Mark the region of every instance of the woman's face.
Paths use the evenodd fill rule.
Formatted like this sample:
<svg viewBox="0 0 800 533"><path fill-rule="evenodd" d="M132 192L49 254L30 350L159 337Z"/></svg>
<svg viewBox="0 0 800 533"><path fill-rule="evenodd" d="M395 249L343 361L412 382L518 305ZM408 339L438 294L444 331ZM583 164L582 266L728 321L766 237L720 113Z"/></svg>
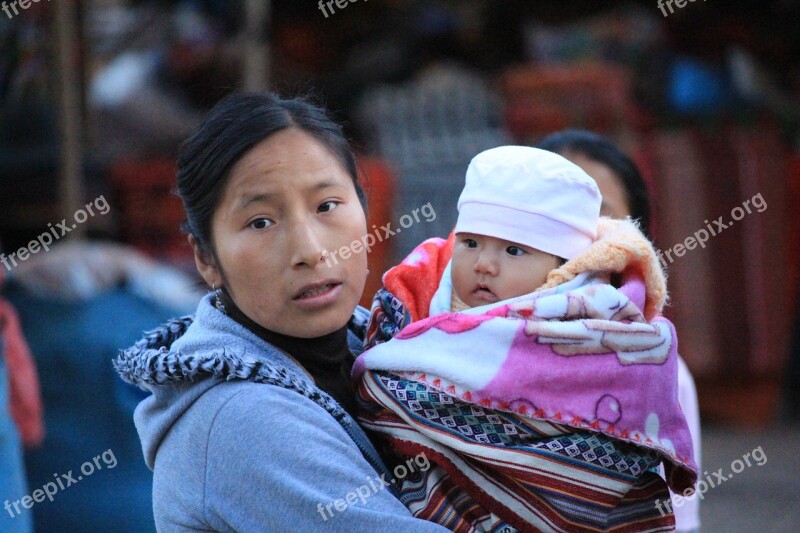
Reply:
<svg viewBox="0 0 800 533"><path fill-rule="evenodd" d="M367 260L365 252L353 254L348 259L325 263L325 253L349 245L366 234L366 219L351 177L332 153L312 136L296 128L289 128L273 135L252 148L232 168L221 200L212 218L212 234L218 264L199 258L198 267L207 283L225 287L236 305L253 321L270 330L290 336L309 338L331 333L347 323L362 293L367 274Z"/></svg>
<svg viewBox="0 0 800 533"><path fill-rule="evenodd" d="M581 168L591 177L595 180L602 196L602 201L600 214L614 219L623 219L630 215L630 210L625 189L620 178L610 168L604 164L588 158L581 154L570 154L563 156Z"/></svg>

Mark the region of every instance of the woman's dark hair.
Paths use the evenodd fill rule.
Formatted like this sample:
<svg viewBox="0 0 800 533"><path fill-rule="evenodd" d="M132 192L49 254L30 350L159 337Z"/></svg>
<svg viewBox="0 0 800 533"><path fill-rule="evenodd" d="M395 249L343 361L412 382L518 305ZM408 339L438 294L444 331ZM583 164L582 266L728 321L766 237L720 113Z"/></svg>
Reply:
<svg viewBox="0 0 800 533"><path fill-rule="evenodd" d="M238 93L223 99L209 113L198 131L183 144L177 163L177 193L183 203L187 218L182 229L194 236L201 251L214 253L211 228L212 217L220 201L232 166L254 146L278 132L293 127L306 132L329 149L352 178L359 200L366 211L366 197L359 183L355 156L339 124L333 121L325 109L313 103L306 97L283 98L273 93Z"/></svg>
<svg viewBox="0 0 800 533"><path fill-rule="evenodd" d="M613 173L619 177L626 192L631 218L638 220L643 233L647 234L650 221L650 202L647 187L635 163L607 138L598 134L583 130L566 130L546 136L536 147L567 157L571 155L582 155L589 159L607 166Z"/></svg>

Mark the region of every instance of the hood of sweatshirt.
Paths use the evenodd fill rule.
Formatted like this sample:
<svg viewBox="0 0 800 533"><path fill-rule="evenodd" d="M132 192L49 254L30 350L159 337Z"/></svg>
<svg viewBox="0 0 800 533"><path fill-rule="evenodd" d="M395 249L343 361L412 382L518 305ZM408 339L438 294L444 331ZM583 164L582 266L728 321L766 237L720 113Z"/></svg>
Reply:
<svg viewBox="0 0 800 533"><path fill-rule="evenodd" d="M152 470L158 449L163 439L178 419L210 388L226 380L242 380L272 384L293 390L316 402L338 420L348 416L335 400L315 386L311 378L290 356L271 345L237 322L219 311L212 305L213 294L209 294L200 302L195 316L175 319L148 333L130 348L121 351L113 364L122 379L152 393L136 407L134 421L141 440L146 463ZM365 309L357 307L348 325L348 346L355 356L361 353L368 314Z"/></svg>

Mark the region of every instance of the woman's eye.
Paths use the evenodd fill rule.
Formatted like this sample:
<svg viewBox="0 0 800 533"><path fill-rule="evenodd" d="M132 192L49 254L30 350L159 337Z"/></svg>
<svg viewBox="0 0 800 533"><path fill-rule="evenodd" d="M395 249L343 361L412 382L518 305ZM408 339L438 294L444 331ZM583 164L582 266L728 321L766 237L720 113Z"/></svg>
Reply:
<svg viewBox="0 0 800 533"><path fill-rule="evenodd" d="M261 218L253 220L251 223L250 221L249 227L256 230L260 230L265 229L272 225L273 223L272 221L266 218Z"/></svg>
<svg viewBox="0 0 800 533"><path fill-rule="evenodd" d="M507 247L506 251L509 255L516 256L520 256L525 254L526 253L522 248L515 246L511 246Z"/></svg>
<svg viewBox="0 0 800 533"><path fill-rule="evenodd" d="M475 240L471 239L466 239L462 242L469 248L475 248L477 247L477 243Z"/></svg>
<svg viewBox="0 0 800 533"><path fill-rule="evenodd" d="M326 201L321 204L318 209L318 212L329 212L336 208L339 204L341 202L333 201Z"/></svg>

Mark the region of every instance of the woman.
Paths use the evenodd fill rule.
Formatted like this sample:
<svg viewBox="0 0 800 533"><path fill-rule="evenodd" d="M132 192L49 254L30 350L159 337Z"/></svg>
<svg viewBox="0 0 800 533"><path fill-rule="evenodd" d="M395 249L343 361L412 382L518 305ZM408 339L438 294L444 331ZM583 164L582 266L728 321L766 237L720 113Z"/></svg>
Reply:
<svg viewBox="0 0 800 533"><path fill-rule="evenodd" d="M357 306L367 275L367 254L359 253L329 266L325 261L327 251L353 245L366 233L365 198L358 181L354 156L339 127L319 108L301 99L285 99L269 94L239 94L222 101L210 113L198 132L186 142L178 161L177 188L187 215L186 225L199 273L213 291L202 300L194 317L170 322L121 354L115 365L123 378L154 393L137 407L134 417L148 465L154 472L154 515L159 531L380 531L445 531L438 526L414 518L392 493L394 481L363 432L351 417L355 401L349 374L354 355L359 353L367 314Z"/></svg>
<svg viewBox="0 0 800 533"><path fill-rule="evenodd" d="M566 130L552 134L541 141L538 147L561 155L578 165L597 182L602 196L601 215L616 218L630 217L638 222L641 229L646 235L650 221L650 209L649 196L646 185L635 163L608 139L595 133L579 130ZM701 455L700 422L696 389L691 373L683 360L679 358L678 386L679 402L685 414L692 436L695 460L701 472ZM683 505L674 507L677 532L699 531L700 524L698 496L683 501Z"/></svg>

